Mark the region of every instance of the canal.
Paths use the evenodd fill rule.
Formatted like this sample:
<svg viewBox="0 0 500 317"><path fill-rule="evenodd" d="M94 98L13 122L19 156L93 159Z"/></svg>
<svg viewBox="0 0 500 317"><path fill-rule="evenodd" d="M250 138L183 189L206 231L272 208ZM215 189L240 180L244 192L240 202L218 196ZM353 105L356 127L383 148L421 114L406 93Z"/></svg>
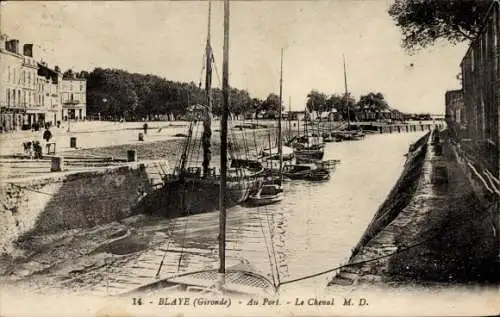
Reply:
<svg viewBox="0 0 500 317"><path fill-rule="evenodd" d="M237 206L228 210L227 231L227 266L246 261L259 272L270 277L277 263L280 281L284 282L330 269L346 262L353 247L357 243L378 207L382 203L401 173L409 146L426 132L368 135L364 140L326 144L325 159L340 159L341 163L328 182L316 183L301 181L285 182L285 198L280 204L253 208ZM33 275L26 273L25 277L16 283L33 291L49 292L64 289L72 292L108 295L121 293L155 280L155 276L163 259L160 276L164 278L172 275L201 269L216 268L218 264L218 212L173 219L153 218L139 215L114 223L75 232L70 236L60 237L52 245L48 244L46 254L38 255L32 262L23 264L28 267L50 262L51 255L55 252L64 253L65 261L45 268L41 273ZM312 291L324 289L333 272L297 283L285 285L283 291L308 288Z"/></svg>

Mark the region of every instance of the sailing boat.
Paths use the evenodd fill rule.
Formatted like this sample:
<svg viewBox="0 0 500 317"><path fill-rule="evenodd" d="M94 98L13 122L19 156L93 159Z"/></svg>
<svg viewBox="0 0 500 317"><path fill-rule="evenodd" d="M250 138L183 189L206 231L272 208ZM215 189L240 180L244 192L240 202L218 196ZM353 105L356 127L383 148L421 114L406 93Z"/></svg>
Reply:
<svg viewBox="0 0 500 317"><path fill-rule="evenodd" d="M219 191L223 173L226 178L226 207L230 207L246 201L249 195L259 190L262 184L264 168L258 162L241 160L234 158L229 162L221 163L218 174L216 167L210 167L212 124L211 120L212 106L212 94L211 90L213 54L211 44L211 4L209 5L208 30L206 48L206 63L205 67L206 73L205 83L206 99L206 105L190 106L190 111L193 119L190 124L188 134L178 166L174 170L173 175L168 175L165 179L163 190L167 208L163 209L169 214L180 211L184 214L192 214L212 211L220 207L220 196ZM193 134L195 124L199 121L203 121L203 132L201 138L201 144L203 152L202 166L189 166L190 158L198 154L193 148L195 142ZM229 168L223 164L229 164Z"/></svg>
<svg viewBox="0 0 500 317"><path fill-rule="evenodd" d="M157 281L153 283L143 286L130 293L145 292L163 291L182 292L237 294L243 295L248 294L267 296L277 293L277 285L264 276L251 271L247 265L242 264L226 269L226 260L225 256L226 246L226 213L230 196L227 189L231 181L229 174L227 151L228 149L228 140L229 93L229 84L228 80L229 70L228 66L229 52L229 0L224 0L224 43L223 66L223 105L221 123L221 135L220 164L221 170L219 186L220 203L219 232L219 269L204 270L182 274ZM209 1L209 13L211 3Z"/></svg>
<svg viewBox="0 0 500 317"><path fill-rule="evenodd" d="M297 163L303 162L304 163L309 163L307 162L322 160L324 155L324 150L325 144L322 136L311 136L307 134L306 135L299 137L294 145L294 153Z"/></svg>
<svg viewBox="0 0 500 317"><path fill-rule="evenodd" d="M278 135L278 152L279 164L277 184L275 182L273 178L273 170L271 166L271 182L262 186L255 194L250 195L247 201L247 204L255 206L267 205L279 202L283 199L283 191L282 187L283 177L283 156L282 133L282 93L283 71L283 48L281 51L281 60L280 83L279 106ZM273 163L271 160L267 162ZM271 152L271 145L270 150Z"/></svg>
<svg viewBox="0 0 500 317"><path fill-rule="evenodd" d="M344 104L347 109L347 124L346 131L336 132L334 134L338 141L345 140L349 141L354 140L358 140L363 137L364 137L364 133L361 131L353 130L351 127L351 115L350 108L348 104L348 97L349 95L347 83L347 75L345 57L343 54L344 79L344 86L345 90L344 95Z"/></svg>

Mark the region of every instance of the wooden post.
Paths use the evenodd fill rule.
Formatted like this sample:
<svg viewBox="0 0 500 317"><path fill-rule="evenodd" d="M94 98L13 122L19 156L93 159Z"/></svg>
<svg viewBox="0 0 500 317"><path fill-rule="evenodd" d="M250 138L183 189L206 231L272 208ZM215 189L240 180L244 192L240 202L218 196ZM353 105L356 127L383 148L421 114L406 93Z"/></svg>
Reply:
<svg viewBox="0 0 500 317"><path fill-rule="evenodd" d="M130 162L136 162L137 160L137 154L136 150L128 150L127 153L127 161Z"/></svg>
<svg viewBox="0 0 500 317"><path fill-rule="evenodd" d="M51 164L51 172L61 172L64 168L64 157L60 156L54 156L56 157L52 157Z"/></svg>

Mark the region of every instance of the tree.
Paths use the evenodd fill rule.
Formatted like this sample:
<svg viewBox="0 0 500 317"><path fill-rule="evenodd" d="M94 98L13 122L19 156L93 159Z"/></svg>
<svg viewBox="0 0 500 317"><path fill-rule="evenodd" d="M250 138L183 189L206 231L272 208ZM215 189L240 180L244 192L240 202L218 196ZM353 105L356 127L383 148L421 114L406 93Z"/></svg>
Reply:
<svg viewBox="0 0 500 317"><path fill-rule="evenodd" d="M177 116L185 115L188 106L198 104L206 104L206 92L193 82L185 83L170 81L154 75L146 75L135 73L129 73L123 70L97 68L90 72L74 72L87 80L87 111L90 116L99 113L104 117L119 117L124 116L137 119L149 116L163 115L172 113ZM231 88L231 111L237 115L248 111L254 111L255 104L247 91ZM215 115L221 114L222 91L215 87L212 91L212 110ZM65 76L70 76L73 72L68 71Z"/></svg>
<svg viewBox="0 0 500 317"><path fill-rule="evenodd" d="M447 40L453 44L464 41L473 39L478 33L482 24L482 19L493 0L396 0L390 7L388 12L402 32L402 47L411 52L433 45L439 39Z"/></svg>
<svg viewBox="0 0 500 317"><path fill-rule="evenodd" d="M273 93L272 93L268 95L268 96L261 104L260 110L263 110L267 112L270 111L274 112L278 112L280 108L280 103L279 96Z"/></svg>
<svg viewBox="0 0 500 317"><path fill-rule="evenodd" d="M327 103L327 95L316 90L312 90L307 96L308 99L306 105L308 111L316 111L320 112L324 111Z"/></svg>
<svg viewBox="0 0 500 317"><path fill-rule="evenodd" d="M326 111L332 111L333 109L337 109L335 110L340 111L343 106L344 102L345 102L343 96L338 94L333 93L326 101Z"/></svg>
<svg viewBox="0 0 500 317"><path fill-rule="evenodd" d="M384 98L383 94L370 92L371 93L365 94L367 95L362 95L357 103L357 106L361 109L368 109L378 111L388 110L389 109L389 105L388 104Z"/></svg>

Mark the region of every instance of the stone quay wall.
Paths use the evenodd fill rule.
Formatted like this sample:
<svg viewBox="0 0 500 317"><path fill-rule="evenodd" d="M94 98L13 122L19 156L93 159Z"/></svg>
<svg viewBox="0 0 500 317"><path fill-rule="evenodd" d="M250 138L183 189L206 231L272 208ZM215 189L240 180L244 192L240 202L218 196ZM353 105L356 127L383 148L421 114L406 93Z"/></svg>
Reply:
<svg viewBox="0 0 500 317"><path fill-rule="evenodd" d="M440 131L434 130L427 140L425 144L410 153L403 174L384 204L379 209L354 251L347 265L340 268L334 278L330 281L329 286L342 285L352 285L360 283L392 285L407 284L477 283L486 284L498 282L498 239L495 227L499 217L492 210L498 208L498 201L493 200L488 206L478 195L454 153L454 147L447 134L448 130Z"/></svg>
<svg viewBox="0 0 500 317"><path fill-rule="evenodd" d="M155 190L155 185L161 181L161 172L167 168L166 161L148 161L139 163L128 163L118 166L101 168L90 171L53 173L42 176L19 179L3 180L0 184L0 252L5 255L10 253L19 239L29 239L29 235L48 234L76 228L85 228L118 220L141 212L138 208L142 199Z"/></svg>

